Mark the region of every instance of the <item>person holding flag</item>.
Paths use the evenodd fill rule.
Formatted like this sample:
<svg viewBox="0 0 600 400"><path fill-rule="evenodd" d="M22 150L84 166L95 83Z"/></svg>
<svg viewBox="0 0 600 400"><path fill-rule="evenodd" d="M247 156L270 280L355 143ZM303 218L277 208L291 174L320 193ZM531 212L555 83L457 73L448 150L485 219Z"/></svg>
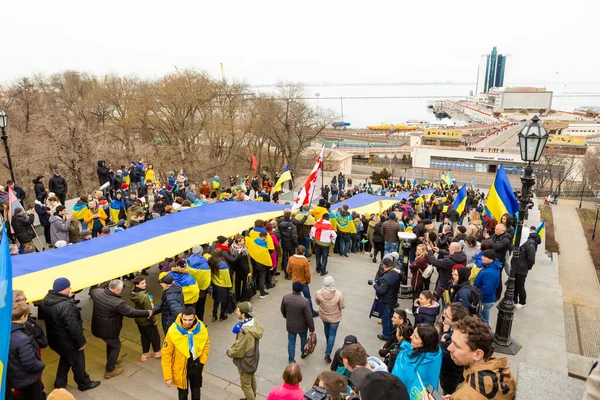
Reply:
<svg viewBox="0 0 600 400"><path fill-rule="evenodd" d="M282 174L281 174L274 187L273 188L273 192L283 191L283 184L288 181L292 180L291 171L288 164L286 167Z"/></svg>
<svg viewBox="0 0 600 400"><path fill-rule="evenodd" d="M512 187L504 169L503 165L500 165L493 183L489 191L485 206L495 220L501 221L503 214L514 215L519 209L519 205L513 191Z"/></svg>

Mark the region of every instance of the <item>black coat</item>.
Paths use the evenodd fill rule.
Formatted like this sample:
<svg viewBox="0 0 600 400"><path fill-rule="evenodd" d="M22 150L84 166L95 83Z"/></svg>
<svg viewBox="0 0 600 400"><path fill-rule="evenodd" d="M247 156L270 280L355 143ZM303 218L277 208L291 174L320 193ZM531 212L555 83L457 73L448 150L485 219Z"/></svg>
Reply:
<svg viewBox="0 0 600 400"><path fill-rule="evenodd" d="M283 218L278 227L281 237L281 246L283 250L294 250L298 245L298 238L297 231L296 227L293 222L290 218Z"/></svg>
<svg viewBox="0 0 600 400"><path fill-rule="evenodd" d="M122 328L122 321L124 316L132 318L148 317L149 313L145 310L135 310L125 303L121 296L110 291L108 287L104 289L98 289L93 291L91 296L94 302L93 307L92 321L91 326L93 335L102 339L115 338L119 337L120 332Z"/></svg>
<svg viewBox="0 0 600 400"><path fill-rule="evenodd" d="M112 186L115 191L117 190L121 190L121 187L124 182L124 180L122 176L120 177L116 175L113 178Z"/></svg>
<svg viewBox="0 0 600 400"><path fill-rule="evenodd" d="M50 178L49 183L49 190L57 195L67 194L68 186L66 179L62 176L58 176L54 175Z"/></svg>
<svg viewBox="0 0 600 400"><path fill-rule="evenodd" d="M97 172L100 186L110 181L110 175L109 170L105 165L105 161L100 159L97 163Z"/></svg>
<svg viewBox="0 0 600 400"><path fill-rule="evenodd" d="M41 374L45 367L45 365L38 354L33 340L26 334L24 325L12 322L8 363L8 381L13 388L20 389L24 388L32 384L41 379Z"/></svg>
<svg viewBox="0 0 600 400"><path fill-rule="evenodd" d="M383 222L378 222L380 223L377 223L374 229L373 238L373 242L376 244L380 244L384 243L384 239L382 233L382 228Z"/></svg>
<svg viewBox="0 0 600 400"><path fill-rule="evenodd" d="M162 313L162 325L165 333L171 325L176 319L179 313L183 312L184 304L184 299L181 286L174 282L167 290L163 291L161 303L155 306L153 310L153 315Z"/></svg>
<svg viewBox="0 0 600 400"><path fill-rule="evenodd" d="M440 374L440 385L446 393L453 393L456 389L459 383L463 381L463 367L457 366L451 358L448 348L452 342L451 338L452 334L452 329L450 328L442 337L440 344L442 352L442 364Z"/></svg>
<svg viewBox="0 0 600 400"><path fill-rule="evenodd" d="M37 200L42 201L45 199L46 193L44 183L39 181L36 179L33 180L35 196Z"/></svg>
<svg viewBox="0 0 600 400"><path fill-rule="evenodd" d="M40 224L45 227L50 225L49 219L51 215L49 212L51 209L42 204L40 204L36 202L34 206L39 218Z"/></svg>
<svg viewBox="0 0 600 400"><path fill-rule="evenodd" d="M25 331L29 337L30 337L34 340L37 347L42 348L46 348L48 345L48 340L46 335L43 329L39 325L36 321L35 318L30 315L25 322Z"/></svg>
<svg viewBox="0 0 600 400"><path fill-rule="evenodd" d="M529 270L531 270L535 263L536 249L536 245L534 240L530 236L521 246L519 250L519 257L517 261L516 274L519 274L527 276Z"/></svg>
<svg viewBox="0 0 600 400"><path fill-rule="evenodd" d="M26 197L26 194L22 188L15 184L13 188L13 191L18 200L23 204Z"/></svg>
<svg viewBox="0 0 600 400"><path fill-rule="evenodd" d="M72 351L76 351L87 343L83 333L83 323L80 311L77 307L72 298L50 290L41 303L39 307L39 317L45 321L46 331L50 348L60 354Z"/></svg>
<svg viewBox="0 0 600 400"><path fill-rule="evenodd" d="M400 275L393 268L388 271L383 273L383 275L376 281L374 286L377 296L382 303L388 307L392 307L397 303L398 299L398 293L400 289Z"/></svg>
<svg viewBox="0 0 600 400"><path fill-rule="evenodd" d="M230 269L234 271L238 279L246 277L250 273L249 260L247 255L243 255L240 253L234 258L234 262L229 265Z"/></svg>
<svg viewBox="0 0 600 400"><path fill-rule="evenodd" d="M35 237L35 234L33 230L33 225L35 217L33 215L25 213L21 213L20 215L14 215L12 219L11 224L14 230L15 234L17 238L21 244L32 241Z"/></svg>
<svg viewBox="0 0 600 400"><path fill-rule="evenodd" d="M503 234L498 236L496 234L492 235L489 239L493 241L493 248L495 251L498 259L503 266L506 258L506 255L509 250L511 246L512 236L507 231Z"/></svg>
<svg viewBox="0 0 600 400"><path fill-rule="evenodd" d="M437 268L439 275L439 286L444 289L448 289L450 285L452 270L453 266L457 264L461 264L466 266L466 255L462 251L452 254L441 252L442 258L436 259L434 255L433 251L428 251L428 260L430 264Z"/></svg>

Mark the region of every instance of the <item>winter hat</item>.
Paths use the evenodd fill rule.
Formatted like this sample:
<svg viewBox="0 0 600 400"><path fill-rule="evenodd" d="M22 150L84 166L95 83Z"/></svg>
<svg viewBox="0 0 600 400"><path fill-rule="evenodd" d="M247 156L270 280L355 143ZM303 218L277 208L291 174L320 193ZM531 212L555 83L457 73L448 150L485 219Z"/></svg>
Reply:
<svg viewBox="0 0 600 400"><path fill-rule="evenodd" d="M237 308L242 312L254 318L255 314L252 310L252 304L249 302L240 302L242 303L238 303Z"/></svg>
<svg viewBox="0 0 600 400"><path fill-rule="evenodd" d="M467 268L461 265L459 266L461 267L456 269L459 278L458 281L459 284L465 282L469 280L470 275L471 271Z"/></svg>
<svg viewBox="0 0 600 400"><path fill-rule="evenodd" d="M417 215L420 219L421 220L425 220L425 214L422 212L418 213Z"/></svg>
<svg viewBox="0 0 600 400"><path fill-rule="evenodd" d="M197 245L192 248L192 253L196 255L201 255L203 254L203 250L202 246Z"/></svg>
<svg viewBox="0 0 600 400"><path fill-rule="evenodd" d="M293 292L297 293L301 293L302 292L302 288L303 286L301 282L294 282L292 285Z"/></svg>
<svg viewBox="0 0 600 400"><path fill-rule="evenodd" d="M391 400L409 400L410 397L405 386L399 378L388 372L379 371L367 374L361 383L360 394L361 399L368 400L382 399Z"/></svg>
<svg viewBox="0 0 600 400"><path fill-rule="evenodd" d="M181 258L177 260L176 265L178 267L185 267L186 265L186 260L185 260Z"/></svg>
<svg viewBox="0 0 600 400"><path fill-rule="evenodd" d="M326 203L326 199L322 198L318 200L320 201L319 202L318 205L322 207L324 207Z"/></svg>
<svg viewBox="0 0 600 400"><path fill-rule="evenodd" d="M424 225L428 225L432 224L432 221L429 219L424 219L422 220L423 224Z"/></svg>
<svg viewBox="0 0 600 400"><path fill-rule="evenodd" d="M104 226L102 229L102 234L110 234L111 232L111 228L108 226Z"/></svg>
<svg viewBox="0 0 600 400"><path fill-rule="evenodd" d="M219 243L220 244L224 244L227 240L227 238L221 235L220 234L217 238L217 240Z"/></svg>
<svg viewBox="0 0 600 400"><path fill-rule="evenodd" d="M66 246L69 244L64 240L58 240L55 244L55 248L61 248Z"/></svg>
<svg viewBox="0 0 600 400"><path fill-rule="evenodd" d="M70 281L66 278L63 277L56 279L53 284L53 291L57 293L62 291L70 287L71 285Z"/></svg>
<svg viewBox="0 0 600 400"><path fill-rule="evenodd" d="M326 276L323 281L323 287L330 289L333 289L335 285L335 282L333 277L331 276Z"/></svg>
<svg viewBox="0 0 600 400"><path fill-rule="evenodd" d="M18 214L23 211L23 209L19 207L18 207L14 209L13 214L14 215Z"/></svg>
<svg viewBox="0 0 600 400"><path fill-rule="evenodd" d="M483 250L482 256L483 256L492 260L495 260L497 256L495 251L492 249L488 249L484 251Z"/></svg>
<svg viewBox="0 0 600 400"><path fill-rule="evenodd" d="M392 220L396 220L396 214L393 212L389 214L389 219Z"/></svg>
<svg viewBox="0 0 600 400"><path fill-rule="evenodd" d="M265 225L265 230L268 232L272 232L273 230L273 224L270 223L270 222Z"/></svg>
<svg viewBox="0 0 600 400"><path fill-rule="evenodd" d="M126 183L122 183L121 186L121 190L125 190L127 189L129 185Z"/></svg>

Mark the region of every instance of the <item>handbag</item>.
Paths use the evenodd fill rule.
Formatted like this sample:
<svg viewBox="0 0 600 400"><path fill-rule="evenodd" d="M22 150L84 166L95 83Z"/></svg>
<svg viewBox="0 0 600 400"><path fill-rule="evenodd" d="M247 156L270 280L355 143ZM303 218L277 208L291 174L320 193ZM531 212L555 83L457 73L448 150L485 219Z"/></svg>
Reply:
<svg viewBox="0 0 600 400"><path fill-rule="evenodd" d="M385 306L384 305L378 298L375 298L369 315L369 318L373 317L378 318L382 318Z"/></svg>
<svg viewBox="0 0 600 400"><path fill-rule="evenodd" d="M305 355L309 355L313 353L316 347L317 343L317 337L316 332L311 332L307 341L307 342L304 347L304 353Z"/></svg>
<svg viewBox="0 0 600 400"><path fill-rule="evenodd" d="M227 301L225 310L227 314L233 314L237 308L237 300L236 295L232 292L230 292L227 297Z"/></svg>
<svg viewBox="0 0 600 400"><path fill-rule="evenodd" d="M246 282L242 290L242 293L241 298L245 300L249 300L254 296L256 295L257 291L256 286L254 282L251 278L247 278Z"/></svg>
<svg viewBox="0 0 600 400"><path fill-rule="evenodd" d="M423 278L426 279L430 278L432 275L434 271L434 266L431 264L427 264L427 267L423 270L422 275Z"/></svg>

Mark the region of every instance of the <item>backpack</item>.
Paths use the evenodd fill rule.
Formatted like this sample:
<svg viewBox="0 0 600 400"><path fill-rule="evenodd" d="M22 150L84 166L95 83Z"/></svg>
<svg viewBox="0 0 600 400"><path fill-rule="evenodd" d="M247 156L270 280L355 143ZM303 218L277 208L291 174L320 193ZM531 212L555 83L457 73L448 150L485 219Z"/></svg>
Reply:
<svg viewBox="0 0 600 400"><path fill-rule="evenodd" d="M408 207L408 213L407 211L408 217L412 217L414 215L414 211L412 207Z"/></svg>
<svg viewBox="0 0 600 400"><path fill-rule="evenodd" d="M469 309L470 314L473 315L478 315L481 310L483 307L482 300L482 296L481 292L478 288L473 285L469 285L469 286L471 293L471 301Z"/></svg>
<svg viewBox="0 0 600 400"><path fill-rule="evenodd" d="M141 177L141 172L139 168L140 167L133 167L130 172L130 179L134 181L136 181L140 179Z"/></svg>

